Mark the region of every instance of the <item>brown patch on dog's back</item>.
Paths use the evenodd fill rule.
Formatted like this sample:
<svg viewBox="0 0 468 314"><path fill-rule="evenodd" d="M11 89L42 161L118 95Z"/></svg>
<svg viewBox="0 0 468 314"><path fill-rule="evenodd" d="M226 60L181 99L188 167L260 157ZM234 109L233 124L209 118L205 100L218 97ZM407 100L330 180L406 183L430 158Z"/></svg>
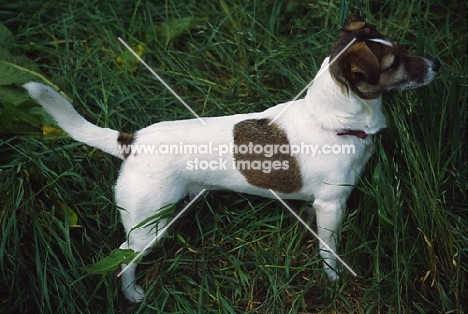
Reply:
<svg viewBox="0 0 468 314"><path fill-rule="evenodd" d="M292 156L288 153L281 153L279 148L283 145L290 148L287 134L276 123L269 124L271 120L267 119L249 119L236 124L233 130L234 142L236 149L234 149L235 166L247 180L251 184L261 188L270 189L280 192L287 193L291 193L299 191L302 187L302 178L299 164L295 156ZM259 144L264 150L268 144L271 147L277 147L277 151L268 153L265 150L261 153L255 153L254 146ZM241 144L245 148L251 147L246 153L242 153ZM268 172L268 164L271 168ZM272 155L269 157L264 155Z"/></svg>
<svg viewBox="0 0 468 314"><path fill-rule="evenodd" d="M134 135L122 132L120 132L118 137L117 140L117 141L120 146L127 146L127 147L133 143L135 139ZM125 160L131 153L132 153L131 148L129 148L125 151L123 151L123 156Z"/></svg>

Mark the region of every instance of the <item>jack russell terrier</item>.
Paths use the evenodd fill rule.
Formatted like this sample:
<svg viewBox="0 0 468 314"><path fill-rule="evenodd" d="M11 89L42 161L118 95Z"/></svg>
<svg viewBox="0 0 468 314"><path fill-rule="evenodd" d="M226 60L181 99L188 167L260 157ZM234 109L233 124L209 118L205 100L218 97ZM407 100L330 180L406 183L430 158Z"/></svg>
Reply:
<svg viewBox="0 0 468 314"><path fill-rule="evenodd" d="M374 26L367 24L359 15L351 15L339 32L337 41L332 46L329 55L323 62L319 73L303 99L277 105L262 112L219 117L204 118L206 126L196 119L160 122L142 129L132 135L94 125L79 115L68 101L49 87L33 82L24 85L31 97L39 103L72 138L102 150L124 160L115 187L115 200L128 238L119 248L142 252L155 237L154 225L133 228L169 204L174 204L188 194L195 195L204 189L223 189L274 198L272 191L283 199L292 199L310 202L315 213L318 235L328 247L320 241L319 247L325 273L332 282L338 278L336 267L336 237L348 198L372 152L373 135L386 126L386 119L382 111L382 94L392 90L405 90L420 87L432 81L441 66L438 60L414 55L402 51L394 39L379 33ZM145 296L143 288L135 283L136 264L122 264L122 290L127 300L140 303ZM353 147L347 154L330 154L328 149L318 154L291 152L293 147L344 147ZM190 152L167 153L167 147L182 146L184 142L190 144ZM144 145L162 149L159 153L150 153L140 150ZM159 222L157 234L168 223L167 219ZM212 149L195 149L209 145Z"/></svg>

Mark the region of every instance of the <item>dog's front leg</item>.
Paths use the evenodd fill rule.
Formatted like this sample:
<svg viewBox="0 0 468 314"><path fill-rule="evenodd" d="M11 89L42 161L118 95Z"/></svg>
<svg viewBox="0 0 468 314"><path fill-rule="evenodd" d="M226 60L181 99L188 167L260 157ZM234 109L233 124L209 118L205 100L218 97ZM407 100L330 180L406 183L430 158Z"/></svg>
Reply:
<svg viewBox="0 0 468 314"><path fill-rule="evenodd" d="M321 241L319 244L320 253L323 259L324 270L330 281L334 281L339 278L336 269L336 259L335 255L336 253L338 229L339 229L343 213L342 205L340 201L325 201L318 199L313 202L316 215L317 229L319 237L329 246L327 248Z"/></svg>

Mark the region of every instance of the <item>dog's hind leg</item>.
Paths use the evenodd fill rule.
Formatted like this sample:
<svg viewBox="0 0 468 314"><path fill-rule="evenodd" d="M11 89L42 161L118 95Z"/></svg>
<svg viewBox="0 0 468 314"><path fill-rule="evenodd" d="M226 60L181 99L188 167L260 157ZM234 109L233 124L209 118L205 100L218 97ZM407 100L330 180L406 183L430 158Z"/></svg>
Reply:
<svg viewBox="0 0 468 314"><path fill-rule="evenodd" d="M127 240L119 247L122 249L131 249L136 252L143 252L143 255L147 254L150 250L163 235L162 229L166 226L169 218L157 217L158 213L165 217L161 210L164 206L178 202L186 193L185 185L173 180L161 180L161 178L156 182L142 178L132 178L122 173L115 187L116 199L117 204L120 208L122 221L127 235ZM120 269L125 270L121 275L122 285L122 291L126 299L134 303L141 302L145 296L143 288L135 283L136 264L122 264ZM136 228L135 227L151 217L155 218L154 223ZM145 184L140 183L145 179Z"/></svg>
<svg viewBox="0 0 468 314"><path fill-rule="evenodd" d="M132 264L121 264L121 270L124 271L121 275L122 286L122 291L126 299L134 303L141 302L145 296L144 289L135 283L137 263ZM133 231L127 236L128 240L121 244L120 249L131 249L137 252L141 252L151 241L156 242L154 240L157 235L151 228L140 228ZM159 226L164 225L167 221L160 221ZM146 255L148 251L147 251L142 254Z"/></svg>

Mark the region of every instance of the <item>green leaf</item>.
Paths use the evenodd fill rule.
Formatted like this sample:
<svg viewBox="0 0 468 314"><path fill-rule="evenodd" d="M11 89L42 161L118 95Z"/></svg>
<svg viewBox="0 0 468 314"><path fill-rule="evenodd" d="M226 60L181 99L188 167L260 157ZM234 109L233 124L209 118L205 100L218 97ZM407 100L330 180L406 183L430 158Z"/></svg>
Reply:
<svg viewBox="0 0 468 314"><path fill-rule="evenodd" d="M78 217L76 213L69 207L62 203L59 203L58 211L57 214L65 221L68 219L69 226L72 227L77 227L78 219Z"/></svg>
<svg viewBox="0 0 468 314"><path fill-rule="evenodd" d="M61 128L54 126L49 125L45 125L43 124L41 130L42 128L42 134L43 138L54 138L54 139L61 136L67 136L67 133L62 130Z"/></svg>
<svg viewBox="0 0 468 314"><path fill-rule="evenodd" d="M4 131L11 127L10 131L22 133L20 129L27 129L26 133L31 133L30 126L37 128L40 126L44 116L39 112L35 112L35 106L37 109L37 104L30 106L34 103L29 100L29 96L26 90L21 87L24 83L31 81L41 82L53 87L58 90L60 89L53 84L40 73L37 65L25 56L8 50L14 42L14 36L4 25L0 23L0 131ZM62 93L67 99L67 96Z"/></svg>
<svg viewBox="0 0 468 314"><path fill-rule="evenodd" d="M39 127L41 124L40 120L39 120L34 116L28 113L21 110L12 104L7 102L5 102L4 104L3 102L4 112L3 110L2 115L4 114L12 116L19 120L26 122L31 125L34 126ZM0 128L1 130L1 125Z"/></svg>
<svg viewBox="0 0 468 314"><path fill-rule="evenodd" d="M21 85L27 82L32 81L46 81L44 77L38 73L21 66L5 60L0 60L0 85L10 85L14 84Z"/></svg>
<svg viewBox="0 0 468 314"><path fill-rule="evenodd" d="M123 263L127 264L131 262L134 258L140 254L139 252L135 252L130 249L117 249L112 251L110 255L99 261L90 266L85 266L80 269L90 274L105 274L109 272L114 271ZM141 261L141 254L135 262L137 263Z"/></svg>
<svg viewBox="0 0 468 314"><path fill-rule="evenodd" d="M157 39L162 45L167 46L167 45L188 32L190 28L193 28L207 22L209 20L208 17L203 17L199 18L195 17L184 17L186 18L174 19L170 20L167 22L162 22L155 25L155 30L157 35Z"/></svg>
<svg viewBox="0 0 468 314"><path fill-rule="evenodd" d="M9 127L14 118L14 114L11 112L7 110L0 110L0 131L2 131Z"/></svg>
<svg viewBox="0 0 468 314"><path fill-rule="evenodd" d="M0 85L0 98L2 103L8 103L6 102L16 105L20 104L29 99L28 95L24 89L14 85Z"/></svg>
<svg viewBox="0 0 468 314"><path fill-rule="evenodd" d="M208 17L203 17L199 18L195 17L184 17L186 18L172 19L167 22L162 22L154 25L154 28L156 36L156 40L162 44L160 45L166 46L181 36L187 33L190 29L200 25L208 21ZM123 68L130 71L135 71L139 68L140 61L134 56L132 52L125 50L116 59L118 65ZM146 47L142 44L136 44L131 46L131 48L138 56L142 58L146 51Z"/></svg>
<svg viewBox="0 0 468 314"><path fill-rule="evenodd" d="M116 249L107 257L101 260L90 266L82 267L82 270L88 273L95 274L104 274L108 272L116 270L119 265L124 263L128 263L132 261L135 257L139 255L139 252L135 252L130 249ZM156 224L161 218L164 218L173 213L173 210L176 204L168 204L160 209L157 214L146 219L133 228L132 227L132 231L138 228L145 227L154 223ZM142 260L142 256L139 256L135 263L137 263Z"/></svg>
<svg viewBox="0 0 468 314"><path fill-rule="evenodd" d="M136 71L138 68L140 61L140 60L136 58L133 54L133 53L128 50L124 50L121 55L120 54L117 58L117 62L120 67L122 67L127 70L132 71ZM143 45L139 44L135 44L130 48L141 58L144 56L146 49Z"/></svg>
<svg viewBox="0 0 468 314"><path fill-rule="evenodd" d="M4 45L1 43L6 43L14 41L13 40L13 35L11 31L4 25L1 22L0 24L0 44L2 44L0 47L0 48Z"/></svg>

